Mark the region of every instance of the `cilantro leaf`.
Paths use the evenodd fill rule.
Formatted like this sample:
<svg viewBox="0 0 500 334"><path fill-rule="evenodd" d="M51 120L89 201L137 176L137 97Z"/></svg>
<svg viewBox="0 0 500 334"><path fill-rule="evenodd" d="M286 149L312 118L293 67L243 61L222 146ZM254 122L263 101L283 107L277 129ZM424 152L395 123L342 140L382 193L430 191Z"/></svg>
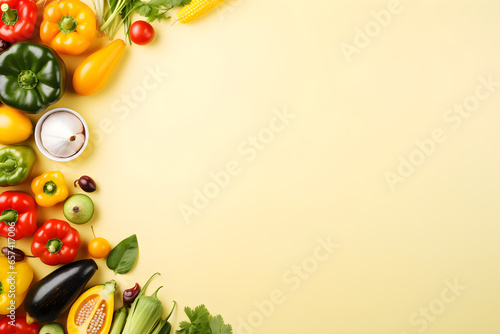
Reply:
<svg viewBox="0 0 500 334"><path fill-rule="evenodd" d="M137 9L137 13L142 16L144 17L148 17L150 14L152 10L152 6L151 8L150 6L146 4L141 6Z"/></svg>
<svg viewBox="0 0 500 334"><path fill-rule="evenodd" d="M146 18L148 22L159 21L167 18L166 13L171 9L178 6L184 6L190 3L192 0L151 0L146 2L142 2L136 9L136 12L140 15Z"/></svg>
<svg viewBox="0 0 500 334"><path fill-rule="evenodd" d="M185 312L188 317L190 321L184 321L179 324L180 329L176 331L176 334L232 334L232 328L230 324L225 324L221 315L211 316L205 305L200 305L193 310L189 307L185 307Z"/></svg>
<svg viewBox="0 0 500 334"><path fill-rule="evenodd" d="M211 334L232 334L232 329L231 325L226 325L221 315L214 316L216 317L211 316L209 322L210 326Z"/></svg>
<svg viewBox="0 0 500 334"><path fill-rule="evenodd" d="M182 334L189 333L191 328L191 323L190 323L186 321L182 321L179 325L180 329L175 332L178 334Z"/></svg>

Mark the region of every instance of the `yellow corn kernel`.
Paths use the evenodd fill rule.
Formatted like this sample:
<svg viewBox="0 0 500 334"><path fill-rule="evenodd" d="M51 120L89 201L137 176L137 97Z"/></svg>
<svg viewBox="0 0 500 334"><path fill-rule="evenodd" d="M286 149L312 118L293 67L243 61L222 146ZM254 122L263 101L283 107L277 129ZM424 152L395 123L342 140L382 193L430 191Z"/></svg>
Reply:
<svg viewBox="0 0 500 334"><path fill-rule="evenodd" d="M178 20L182 23L188 23L193 21L199 18L213 9L225 0L192 0L189 4L185 6L180 10L178 11L177 16Z"/></svg>

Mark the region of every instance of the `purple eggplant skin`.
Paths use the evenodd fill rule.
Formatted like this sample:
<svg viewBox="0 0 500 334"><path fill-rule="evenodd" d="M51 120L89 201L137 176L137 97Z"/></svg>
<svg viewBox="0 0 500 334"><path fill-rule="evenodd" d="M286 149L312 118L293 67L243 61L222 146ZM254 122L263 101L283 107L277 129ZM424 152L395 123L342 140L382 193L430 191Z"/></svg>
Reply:
<svg viewBox="0 0 500 334"><path fill-rule="evenodd" d="M11 46L11 43L5 41L1 39L0 40L0 53L1 53L6 50Z"/></svg>
<svg viewBox="0 0 500 334"><path fill-rule="evenodd" d="M84 290L86 285L98 269L96 262L90 259L72 262L57 269L42 279L32 286L25 297L24 306L27 316L27 320L33 319L41 323L53 322L72 305Z"/></svg>

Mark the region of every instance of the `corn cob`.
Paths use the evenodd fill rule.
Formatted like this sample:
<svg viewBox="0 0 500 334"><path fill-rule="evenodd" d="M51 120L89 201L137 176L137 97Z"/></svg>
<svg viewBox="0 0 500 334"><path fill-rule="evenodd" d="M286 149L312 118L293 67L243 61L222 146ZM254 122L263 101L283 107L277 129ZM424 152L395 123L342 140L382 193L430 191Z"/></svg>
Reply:
<svg viewBox="0 0 500 334"><path fill-rule="evenodd" d="M182 23L188 23L193 21L199 18L213 9L225 0L192 0L189 4L185 6L180 10L178 11L177 16L178 20Z"/></svg>

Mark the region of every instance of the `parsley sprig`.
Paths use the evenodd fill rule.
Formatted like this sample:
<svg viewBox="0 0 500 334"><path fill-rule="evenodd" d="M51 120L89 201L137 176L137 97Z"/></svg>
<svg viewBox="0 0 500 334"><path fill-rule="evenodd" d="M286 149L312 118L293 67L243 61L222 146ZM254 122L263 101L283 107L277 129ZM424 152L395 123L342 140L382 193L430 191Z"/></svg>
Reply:
<svg viewBox="0 0 500 334"><path fill-rule="evenodd" d="M146 17L148 22L152 22L157 20L160 21L167 18L166 13L171 9L175 7L181 7L186 5L192 1L190 0L152 0L148 2L143 2L140 6L136 8L138 14L144 17Z"/></svg>
<svg viewBox="0 0 500 334"><path fill-rule="evenodd" d="M232 328L230 324L225 324L223 319L221 315L211 316L205 305L201 305L192 310L191 308L187 307L184 309L190 321L184 321L180 323L180 329L176 331L176 334L232 334Z"/></svg>

